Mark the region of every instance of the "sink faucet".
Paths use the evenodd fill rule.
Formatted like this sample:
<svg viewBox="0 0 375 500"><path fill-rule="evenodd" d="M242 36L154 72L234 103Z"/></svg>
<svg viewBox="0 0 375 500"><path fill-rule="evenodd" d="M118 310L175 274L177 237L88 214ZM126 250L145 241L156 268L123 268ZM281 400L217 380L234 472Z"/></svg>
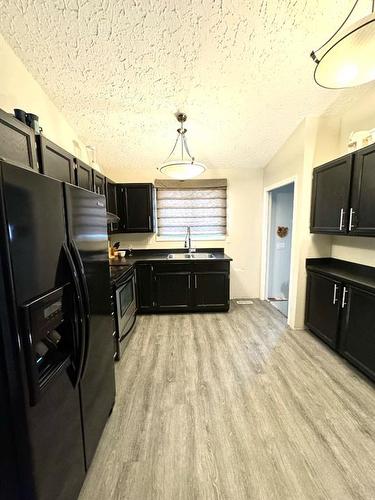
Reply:
<svg viewBox="0 0 375 500"><path fill-rule="evenodd" d="M190 226L187 226L187 230L186 232L184 244L184 248L189 250L187 251L190 253L195 252L195 250L196 249L192 248L191 241L191 230Z"/></svg>

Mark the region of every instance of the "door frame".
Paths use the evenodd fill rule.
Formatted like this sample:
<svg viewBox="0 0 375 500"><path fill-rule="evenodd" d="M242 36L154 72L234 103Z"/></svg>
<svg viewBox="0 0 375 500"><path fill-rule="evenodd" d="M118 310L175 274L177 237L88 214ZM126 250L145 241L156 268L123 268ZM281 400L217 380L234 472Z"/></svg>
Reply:
<svg viewBox="0 0 375 500"><path fill-rule="evenodd" d="M296 233L295 228L297 200L297 177L293 176L268 186L264 187L263 205L262 244L261 265L260 300L268 300L268 264L270 252L270 240L271 218L271 192L276 189L290 184L294 185L293 200L292 231L291 250L291 259L289 283L288 313L287 318L288 325L290 323L292 310L293 308L292 303L295 299L296 294L295 285L295 275L297 272L297 268L292 264L295 262L296 252Z"/></svg>

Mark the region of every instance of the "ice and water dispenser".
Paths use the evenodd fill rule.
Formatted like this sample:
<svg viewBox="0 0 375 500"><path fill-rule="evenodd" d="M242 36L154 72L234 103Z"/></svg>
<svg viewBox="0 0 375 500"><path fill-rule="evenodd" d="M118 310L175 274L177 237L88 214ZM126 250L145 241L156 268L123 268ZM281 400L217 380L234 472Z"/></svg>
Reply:
<svg viewBox="0 0 375 500"><path fill-rule="evenodd" d="M23 306L25 329L25 350L30 392L30 405L36 405L43 391L58 372L72 364L75 347L75 316L71 285L67 284L48 293L30 302Z"/></svg>

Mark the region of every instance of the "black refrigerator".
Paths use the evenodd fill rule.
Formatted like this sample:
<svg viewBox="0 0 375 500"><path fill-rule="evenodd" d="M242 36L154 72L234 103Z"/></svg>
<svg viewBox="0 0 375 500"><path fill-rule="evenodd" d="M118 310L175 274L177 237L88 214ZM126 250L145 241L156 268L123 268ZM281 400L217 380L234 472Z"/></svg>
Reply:
<svg viewBox="0 0 375 500"><path fill-rule="evenodd" d="M0 336L3 357L0 401L2 405L1 431L7 435L7 441L1 452L1 466L7 473L9 480L4 482L3 471L0 483L0 497L12 500L73 500L77 498L86 473L115 400L111 296L107 248L107 232L105 198L81 188L65 184L30 170L0 162L0 214L1 276L0 285L1 311Z"/></svg>

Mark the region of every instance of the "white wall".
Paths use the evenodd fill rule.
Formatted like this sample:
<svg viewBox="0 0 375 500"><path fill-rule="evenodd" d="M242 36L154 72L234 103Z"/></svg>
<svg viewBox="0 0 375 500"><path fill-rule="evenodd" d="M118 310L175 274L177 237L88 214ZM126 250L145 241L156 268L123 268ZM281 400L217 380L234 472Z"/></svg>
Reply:
<svg viewBox="0 0 375 500"><path fill-rule="evenodd" d="M14 108L20 108L38 115L45 136L87 163L89 160L85 146L78 137L78 135L69 124L63 115L56 107L41 87L25 67L20 59L17 57L1 35L0 36L0 59L1 69L0 92L0 107L7 112L12 113Z"/></svg>
<svg viewBox="0 0 375 500"><path fill-rule="evenodd" d="M228 169L209 169L200 178L228 178L227 203L227 224L228 234L225 241L193 241L193 245L197 247L224 247L226 253L234 259L231 265L231 298L259 297L260 275L262 203L263 169L226 168ZM120 241L122 248L183 248L183 242L159 241L156 235L144 234L124 234L112 236L112 241ZM118 182L151 182L163 176L155 169L140 169L124 169L123 173L113 179Z"/></svg>

